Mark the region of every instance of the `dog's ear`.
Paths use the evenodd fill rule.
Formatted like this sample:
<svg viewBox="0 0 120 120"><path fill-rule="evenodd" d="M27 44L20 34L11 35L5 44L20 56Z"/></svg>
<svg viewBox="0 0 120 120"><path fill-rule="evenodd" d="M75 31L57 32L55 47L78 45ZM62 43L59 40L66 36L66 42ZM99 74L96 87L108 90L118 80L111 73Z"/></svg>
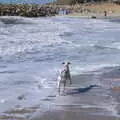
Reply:
<svg viewBox="0 0 120 120"><path fill-rule="evenodd" d="M68 64L71 64L69 61Z"/></svg>
<svg viewBox="0 0 120 120"><path fill-rule="evenodd" d="M62 62L62 64L65 64L65 62Z"/></svg>

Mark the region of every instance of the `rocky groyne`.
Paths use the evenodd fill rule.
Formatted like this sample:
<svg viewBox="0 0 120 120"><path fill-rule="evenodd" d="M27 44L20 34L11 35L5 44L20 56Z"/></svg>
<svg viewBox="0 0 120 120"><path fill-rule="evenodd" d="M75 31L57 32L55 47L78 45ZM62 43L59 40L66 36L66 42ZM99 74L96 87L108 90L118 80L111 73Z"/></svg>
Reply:
<svg viewBox="0 0 120 120"><path fill-rule="evenodd" d="M33 4L35 5L31 4L19 4L21 5L17 4L0 4L0 16L17 16L32 17L37 17L44 16L42 17L47 16L53 16L57 14L58 14L59 8L55 7L56 6L41 5Z"/></svg>

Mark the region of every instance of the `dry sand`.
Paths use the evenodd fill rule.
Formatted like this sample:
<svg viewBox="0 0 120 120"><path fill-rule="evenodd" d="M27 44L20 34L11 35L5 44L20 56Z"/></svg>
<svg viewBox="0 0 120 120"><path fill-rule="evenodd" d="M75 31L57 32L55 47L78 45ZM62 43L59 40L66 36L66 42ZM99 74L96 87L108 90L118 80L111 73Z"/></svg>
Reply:
<svg viewBox="0 0 120 120"><path fill-rule="evenodd" d="M72 13L67 16L72 17L78 17L91 18L91 16L96 16L96 18L104 18L105 16L104 10L105 12L106 10L107 14L106 18L120 17L120 5L119 5L112 3L90 3L88 4L80 4L72 6L66 6L68 5L64 6L59 6L63 8L67 8L72 9Z"/></svg>

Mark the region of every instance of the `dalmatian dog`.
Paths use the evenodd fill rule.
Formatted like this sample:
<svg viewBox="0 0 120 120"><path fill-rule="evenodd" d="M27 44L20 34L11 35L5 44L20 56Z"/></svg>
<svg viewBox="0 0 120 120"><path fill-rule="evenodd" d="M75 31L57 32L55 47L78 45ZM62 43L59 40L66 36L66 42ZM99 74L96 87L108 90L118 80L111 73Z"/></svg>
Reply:
<svg viewBox="0 0 120 120"><path fill-rule="evenodd" d="M70 62L63 62L62 65L63 63L63 68L61 69L59 74L58 77L58 91L60 96L61 87L64 86L63 87L63 92L64 92L66 84L66 81L69 80L70 84L72 84L70 72L69 66L70 64ZM61 86L61 85L62 85L63 86Z"/></svg>

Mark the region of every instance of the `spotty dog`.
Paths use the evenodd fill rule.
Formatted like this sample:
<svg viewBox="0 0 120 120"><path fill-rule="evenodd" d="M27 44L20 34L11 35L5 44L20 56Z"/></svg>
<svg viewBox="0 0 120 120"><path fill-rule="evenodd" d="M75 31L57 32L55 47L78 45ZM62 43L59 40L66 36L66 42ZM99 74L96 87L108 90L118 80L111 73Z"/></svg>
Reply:
<svg viewBox="0 0 120 120"><path fill-rule="evenodd" d="M61 85L63 85L63 92L64 92L66 84L66 81L69 80L70 84L72 84L71 80L70 69L69 68L70 62L63 62L62 65L63 63L63 68L61 69L58 77L58 85L59 95L60 93Z"/></svg>

